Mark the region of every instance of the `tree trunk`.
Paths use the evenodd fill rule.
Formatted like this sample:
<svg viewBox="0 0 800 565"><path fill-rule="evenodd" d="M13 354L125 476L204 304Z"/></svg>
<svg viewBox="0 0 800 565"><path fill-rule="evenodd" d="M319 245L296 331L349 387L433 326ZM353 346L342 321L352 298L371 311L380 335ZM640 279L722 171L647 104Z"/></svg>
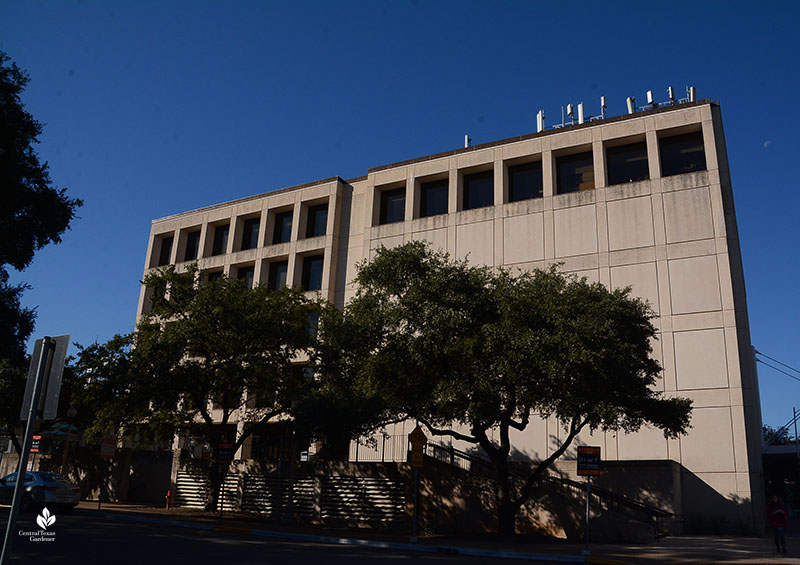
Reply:
<svg viewBox="0 0 800 565"><path fill-rule="evenodd" d="M495 468L497 475L497 482L496 499L498 511L498 532L501 537L512 537L515 533L515 527L516 513L518 508L513 499L513 495L506 461L495 462Z"/></svg>

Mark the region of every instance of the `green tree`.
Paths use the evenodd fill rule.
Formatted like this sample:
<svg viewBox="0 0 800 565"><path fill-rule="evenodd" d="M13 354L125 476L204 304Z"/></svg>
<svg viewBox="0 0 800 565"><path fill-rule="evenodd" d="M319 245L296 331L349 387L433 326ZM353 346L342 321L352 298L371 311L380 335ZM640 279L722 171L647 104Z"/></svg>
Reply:
<svg viewBox="0 0 800 565"><path fill-rule="evenodd" d="M0 50L0 393L0 423L11 436L17 450L21 449L15 435L25 375L25 344L33 330L36 310L22 307L20 300L23 291L28 288L26 284L13 285L9 283L9 266L19 271L25 269L32 261L35 251L50 243L58 243L82 204L80 200L67 198L66 189L55 188L50 178L47 163L41 163L34 149L43 126L25 110L20 96L29 81L28 75Z"/></svg>
<svg viewBox="0 0 800 565"><path fill-rule="evenodd" d="M299 290L288 288L272 291L260 286L248 290L243 281L223 277L197 285L200 274L194 266L181 274L171 267L149 274L143 283L154 290L151 311L141 319L136 331L132 363L140 383L150 392L151 419L160 422L178 421L185 426L200 422L206 440L216 449L220 441L231 441L237 450L253 432L278 415L287 414L303 399L312 383L298 363L313 340L308 319L319 307ZM212 464L210 468L212 491L209 509L216 505L225 471ZM235 414L245 422L234 437L226 436L224 430ZM212 413L212 404L218 406L219 418Z"/></svg>
<svg viewBox="0 0 800 565"><path fill-rule="evenodd" d="M643 301L629 297L629 289L610 291L603 286L560 274L555 268L518 274L475 267L429 250L425 243L415 242L391 250L381 249L372 261L359 267L357 295L344 310L345 325L363 329L346 342L337 344L353 351L323 356L319 363L322 376L338 370L343 359L352 363L346 366L351 389L380 404L371 413L375 425L402 418L417 418L433 436L448 436L480 446L495 467L500 534L514 533L516 512L528 500L538 477L561 456L583 429L636 431L642 424L654 425L670 437L685 432L689 424L690 400L666 397L652 388L662 368L649 356L656 331L650 321L653 313ZM550 456L531 465L524 486L515 489L510 478L510 430L525 430L533 416L556 416L567 432L561 444ZM328 329L328 319L322 319L320 341L338 339Z"/></svg>

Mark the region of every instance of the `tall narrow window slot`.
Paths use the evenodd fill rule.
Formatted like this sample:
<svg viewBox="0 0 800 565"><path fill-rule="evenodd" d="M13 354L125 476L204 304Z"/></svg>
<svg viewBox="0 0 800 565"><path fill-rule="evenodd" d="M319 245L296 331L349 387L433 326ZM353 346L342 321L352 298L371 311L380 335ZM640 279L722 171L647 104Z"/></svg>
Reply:
<svg viewBox="0 0 800 565"><path fill-rule="evenodd" d="M289 242L291 238L293 211L286 211L288 212L275 213L274 220L273 239L272 243L275 244Z"/></svg>
<svg viewBox="0 0 800 565"><path fill-rule="evenodd" d="M314 290L320 290L322 287L323 271L324 257L322 254L317 256L308 256L303 259L302 284L303 289L307 291Z"/></svg>
<svg viewBox="0 0 800 565"><path fill-rule="evenodd" d="M253 249L258 247L258 243L260 228L260 218L252 218L244 221L243 228L241 250Z"/></svg>
<svg viewBox="0 0 800 565"><path fill-rule="evenodd" d="M201 230L197 230L187 233L186 246L184 257L184 261L192 261L198 258Z"/></svg>
<svg viewBox="0 0 800 565"><path fill-rule="evenodd" d="M237 270L237 278L244 281L245 285L249 288L253 287L255 267L251 265L252 266L239 267Z"/></svg>
<svg viewBox="0 0 800 565"><path fill-rule="evenodd" d="M269 289L277 291L286 286L287 282L288 265L288 261L276 261L278 262L273 262L269 265L268 286Z"/></svg>
<svg viewBox="0 0 800 565"><path fill-rule="evenodd" d="M214 234L212 246L212 255L220 255L227 252L227 246L229 230L229 224L225 224L223 225L217 225L214 230Z"/></svg>
<svg viewBox="0 0 800 565"><path fill-rule="evenodd" d="M404 221L405 217L406 190L404 186L399 188L390 190L384 190L380 192L380 216L379 221L380 225Z"/></svg>
<svg viewBox="0 0 800 565"><path fill-rule="evenodd" d="M325 235L327 229L328 203L308 207L306 231L306 238L311 238Z"/></svg>
<svg viewBox="0 0 800 565"><path fill-rule="evenodd" d="M161 239L160 251L159 256L158 266L162 266L166 265L170 263L173 242L174 236L168 236Z"/></svg>

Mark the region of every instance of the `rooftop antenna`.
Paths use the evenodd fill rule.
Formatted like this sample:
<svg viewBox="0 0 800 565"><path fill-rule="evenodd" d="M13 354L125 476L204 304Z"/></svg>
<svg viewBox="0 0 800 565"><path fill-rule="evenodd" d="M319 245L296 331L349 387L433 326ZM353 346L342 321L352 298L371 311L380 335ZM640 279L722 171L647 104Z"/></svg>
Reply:
<svg viewBox="0 0 800 565"><path fill-rule="evenodd" d="M695 102L696 100L696 89L694 86L690 86L688 87L687 88L687 93L689 100L689 102Z"/></svg>
<svg viewBox="0 0 800 565"><path fill-rule="evenodd" d="M654 101L653 93L652 90L648 90L646 93L647 101L648 105L653 105Z"/></svg>
<svg viewBox="0 0 800 565"><path fill-rule="evenodd" d="M574 108L573 104L569 103L568 105L567 103L567 114L571 119L571 124L574 125Z"/></svg>
<svg viewBox="0 0 800 565"><path fill-rule="evenodd" d="M545 114L544 110L539 110L537 114L537 132L542 132L545 128Z"/></svg>
<svg viewBox="0 0 800 565"><path fill-rule="evenodd" d="M604 119L606 114L607 104L606 98L605 96L601 96L600 100L601 106L601 118Z"/></svg>
<svg viewBox="0 0 800 565"><path fill-rule="evenodd" d="M470 145L472 141L472 139L467 135L469 134L465 134L464 137L464 148L468 148Z"/></svg>
<svg viewBox="0 0 800 565"><path fill-rule="evenodd" d="M578 105L578 123L583 125L584 121L584 104L585 103L581 102Z"/></svg>
<svg viewBox="0 0 800 565"><path fill-rule="evenodd" d="M667 90L668 96L669 101L671 105L675 103L674 92L673 86L669 86Z"/></svg>
<svg viewBox="0 0 800 565"><path fill-rule="evenodd" d="M626 101L628 114L632 114L635 112L636 108L635 101L635 97L627 97Z"/></svg>

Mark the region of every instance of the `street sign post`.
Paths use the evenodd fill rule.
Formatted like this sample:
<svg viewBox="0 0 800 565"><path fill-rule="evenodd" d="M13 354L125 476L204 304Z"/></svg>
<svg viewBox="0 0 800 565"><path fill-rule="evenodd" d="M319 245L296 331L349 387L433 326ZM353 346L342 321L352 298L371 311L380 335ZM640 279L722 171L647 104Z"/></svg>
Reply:
<svg viewBox="0 0 800 565"><path fill-rule="evenodd" d="M577 451L577 474L580 476L586 476L587 480L586 514L585 519L585 547L584 554L589 556L590 524L590 507L591 485L591 477L601 475L601 448L598 446L578 446Z"/></svg>
<svg viewBox="0 0 800 565"><path fill-rule="evenodd" d="M21 500L25 485L24 479L28 469L28 458L33 446L33 433L36 427L37 418L41 414L44 419L55 419L64 361L69 340L68 334L54 338L47 336L36 341L31 359L23 404L20 419L27 422L17 473L17 477L0 559L0 565L5 565L9 559L15 526Z"/></svg>

